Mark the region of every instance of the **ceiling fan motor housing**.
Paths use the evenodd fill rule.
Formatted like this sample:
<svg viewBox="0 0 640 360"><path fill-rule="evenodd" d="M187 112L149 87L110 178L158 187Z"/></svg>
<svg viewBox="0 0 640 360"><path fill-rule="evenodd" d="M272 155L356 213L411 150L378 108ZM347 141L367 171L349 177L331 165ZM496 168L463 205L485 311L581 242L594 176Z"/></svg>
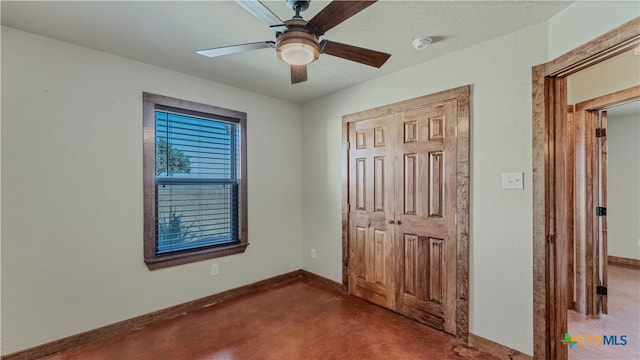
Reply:
<svg viewBox="0 0 640 360"><path fill-rule="evenodd" d="M319 55L319 45L317 37L310 31L306 27L307 21L296 19L285 21L288 30L278 35L276 42L277 56L283 61L292 65L306 65L318 59Z"/></svg>

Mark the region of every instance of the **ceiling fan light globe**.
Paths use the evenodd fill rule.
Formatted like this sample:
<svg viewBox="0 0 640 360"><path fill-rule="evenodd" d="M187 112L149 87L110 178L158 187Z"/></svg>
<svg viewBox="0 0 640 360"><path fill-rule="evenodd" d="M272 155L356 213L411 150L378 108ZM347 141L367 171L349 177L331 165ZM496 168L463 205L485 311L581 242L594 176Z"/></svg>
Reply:
<svg viewBox="0 0 640 360"><path fill-rule="evenodd" d="M317 59L317 52L311 46L304 44L288 44L280 48L278 53L281 60L291 65L305 65L311 63Z"/></svg>
<svg viewBox="0 0 640 360"><path fill-rule="evenodd" d="M277 54L278 58L284 62L291 65L306 65L316 60L319 56L318 42L314 36L310 34L298 32L283 33L278 39L276 44Z"/></svg>

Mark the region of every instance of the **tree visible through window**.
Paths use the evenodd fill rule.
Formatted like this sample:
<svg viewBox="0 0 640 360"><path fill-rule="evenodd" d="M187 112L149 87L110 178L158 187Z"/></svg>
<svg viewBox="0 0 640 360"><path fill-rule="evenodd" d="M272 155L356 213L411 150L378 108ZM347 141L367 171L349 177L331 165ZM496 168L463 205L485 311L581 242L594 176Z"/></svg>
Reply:
<svg viewBox="0 0 640 360"><path fill-rule="evenodd" d="M242 252L247 245L246 230L246 192L245 135L246 114L206 105L144 93L145 228L145 262L152 269Z"/></svg>

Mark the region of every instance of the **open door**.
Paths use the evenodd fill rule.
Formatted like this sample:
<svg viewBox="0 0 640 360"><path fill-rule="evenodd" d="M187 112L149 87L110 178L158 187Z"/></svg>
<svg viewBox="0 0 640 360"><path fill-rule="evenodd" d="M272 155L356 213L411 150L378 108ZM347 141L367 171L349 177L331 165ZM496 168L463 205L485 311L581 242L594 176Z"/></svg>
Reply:
<svg viewBox="0 0 640 360"><path fill-rule="evenodd" d="M597 301L597 312L606 314L608 313L607 288L608 284L607 261L607 220L606 216L607 202L607 139L606 135L607 127L607 111L599 111L598 122L599 124L596 130L597 144L597 175L598 179L595 185L598 188L596 192L598 198L596 212L596 219L595 223L597 227L596 236L596 253L597 275L598 283L596 287Z"/></svg>
<svg viewBox="0 0 640 360"><path fill-rule="evenodd" d="M606 111L599 109L589 110L584 108L580 114L584 130L579 133L581 139L578 143L577 170L577 175L576 209L578 230L576 234L577 295L576 302L576 311L591 316L597 317L601 313L607 313L607 223L606 219L607 211L606 197L607 175L607 153L606 130L607 120ZM577 109L583 108L590 103L586 102L576 105Z"/></svg>

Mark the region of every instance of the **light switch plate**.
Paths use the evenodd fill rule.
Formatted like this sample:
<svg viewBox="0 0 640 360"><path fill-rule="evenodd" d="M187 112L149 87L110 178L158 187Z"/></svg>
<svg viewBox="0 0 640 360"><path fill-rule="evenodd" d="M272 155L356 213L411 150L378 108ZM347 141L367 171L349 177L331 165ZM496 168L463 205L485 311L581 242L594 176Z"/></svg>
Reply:
<svg viewBox="0 0 640 360"><path fill-rule="evenodd" d="M524 179L523 172L512 172L510 173L502 173L502 188L512 190L520 190L524 189L523 183Z"/></svg>

